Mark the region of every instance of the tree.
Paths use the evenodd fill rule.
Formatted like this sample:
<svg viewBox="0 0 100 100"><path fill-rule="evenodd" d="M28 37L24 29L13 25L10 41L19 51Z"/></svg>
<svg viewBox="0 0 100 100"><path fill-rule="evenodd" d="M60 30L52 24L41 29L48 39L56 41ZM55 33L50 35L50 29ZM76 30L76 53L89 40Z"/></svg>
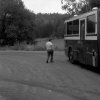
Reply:
<svg viewBox="0 0 100 100"><path fill-rule="evenodd" d="M9 3L8 0L0 0L0 20L1 20L1 37L2 39L6 39L7 34L5 34L5 32L8 24L10 24L11 21L14 14L15 14L15 12L18 12L18 9L20 9L23 8L24 6L23 6L23 3L20 0L9 0ZM10 20L9 20L10 19ZM9 22L8 22L9 21Z"/></svg>
<svg viewBox="0 0 100 100"><path fill-rule="evenodd" d="M36 33L34 33L35 21L35 14L24 7L24 5L22 1L23 0L0 0L0 21L1 19L0 26L1 24L0 28L1 26L0 33L1 33L0 35L1 41L2 39L3 44L8 44L10 39L11 42L11 39L14 40L13 43L18 41L19 43L23 41L29 41L28 37L31 37L31 40L35 38L32 38L36 35L32 35Z"/></svg>
<svg viewBox="0 0 100 100"><path fill-rule="evenodd" d="M62 7L65 11L66 10L67 13L71 15L79 14L82 13L87 12L91 9L90 8L88 0L62 0L62 5L63 3ZM83 11L82 12L82 10L83 10Z"/></svg>
<svg viewBox="0 0 100 100"><path fill-rule="evenodd" d="M38 38L51 37L63 37L64 33L64 29L65 31L64 26L64 22L67 17L70 17L66 14L62 14L54 13L52 14L37 14L36 17L36 22L35 20L36 24L36 35Z"/></svg>

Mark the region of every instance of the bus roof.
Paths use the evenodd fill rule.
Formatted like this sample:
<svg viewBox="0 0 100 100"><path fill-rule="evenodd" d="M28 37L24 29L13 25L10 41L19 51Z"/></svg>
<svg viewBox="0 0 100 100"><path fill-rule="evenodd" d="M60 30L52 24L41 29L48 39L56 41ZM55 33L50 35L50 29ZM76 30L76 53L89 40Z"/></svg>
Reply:
<svg viewBox="0 0 100 100"><path fill-rule="evenodd" d="M99 10L92 10L92 11L85 13L84 13L80 15L74 16L66 20L65 19L65 23L71 21L83 18L85 18L90 15L94 14Z"/></svg>

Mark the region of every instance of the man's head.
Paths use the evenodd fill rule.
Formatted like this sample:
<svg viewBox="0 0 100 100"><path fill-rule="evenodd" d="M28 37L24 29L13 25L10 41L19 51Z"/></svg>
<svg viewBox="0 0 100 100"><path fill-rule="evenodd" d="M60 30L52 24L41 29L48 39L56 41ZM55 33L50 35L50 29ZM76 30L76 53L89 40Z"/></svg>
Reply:
<svg viewBox="0 0 100 100"><path fill-rule="evenodd" d="M49 39L50 42L52 39Z"/></svg>

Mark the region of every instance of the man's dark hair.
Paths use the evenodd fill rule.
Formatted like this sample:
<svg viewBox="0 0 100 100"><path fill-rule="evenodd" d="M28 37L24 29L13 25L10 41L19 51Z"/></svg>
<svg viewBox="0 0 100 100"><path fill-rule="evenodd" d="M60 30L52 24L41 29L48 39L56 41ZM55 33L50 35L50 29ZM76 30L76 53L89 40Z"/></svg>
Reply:
<svg viewBox="0 0 100 100"><path fill-rule="evenodd" d="M52 39L49 39L50 42Z"/></svg>

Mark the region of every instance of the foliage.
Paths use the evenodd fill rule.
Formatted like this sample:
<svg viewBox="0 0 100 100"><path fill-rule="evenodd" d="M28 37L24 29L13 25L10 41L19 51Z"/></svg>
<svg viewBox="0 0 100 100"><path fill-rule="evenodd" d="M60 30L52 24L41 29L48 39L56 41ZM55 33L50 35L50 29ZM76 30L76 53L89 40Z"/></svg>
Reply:
<svg viewBox="0 0 100 100"><path fill-rule="evenodd" d="M27 9L25 9L23 2L20 0L0 0L0 28L1 26L0 31L0 40L1 44L6 45L4 44L8 44L12 45L16 42L20 42L19 43L23 41L25 41L32 42L35 37L34 37L35 35L34 34L35 20L34 22L35 18L35 14L32 12L31 12Z"/></svg>
<svg viewBox="0 0 100 100"><path fill-rule="evenodd" d="M52 14L42 14L40 13L36 15L36 36L39 37L43 38L46 37L63 37L64 33L64 29L65 31L64 26L64 22L67 17L67 14L62 14L64 15L56 13Z"/></svg>
<svg viewBox="0 0 100 100"><path fill-rule="evenodd" d="M42 37L40 38L49 37L63 37L65 29L64 27L64 23L65 19L66 19L71 15L67 14L60 14L56 13L52 14L44 14L38 13L40 14L35 14L27 9L25 7L22 1L23 0L0 0L0 45L13 45L17 43L26 42L29 44L35 44L35 38L37 38Z"/></svg>
<svg viewBox="0 0 100 100"><path fill-rule="evenodd" d="M90 6L88 0L62 0L62 9L67 10L65 11L71 15L80 14L81 13L88 12L90 10Z"/></svg>
<svg viewBox="0 0 100 100"><path fill-rule="evenodd" d="M84 13L89 11L94 7L99 7L100 9L100 0L61 0L62 6L63 9L67 11L66 12L72 15Z"/></svg>

